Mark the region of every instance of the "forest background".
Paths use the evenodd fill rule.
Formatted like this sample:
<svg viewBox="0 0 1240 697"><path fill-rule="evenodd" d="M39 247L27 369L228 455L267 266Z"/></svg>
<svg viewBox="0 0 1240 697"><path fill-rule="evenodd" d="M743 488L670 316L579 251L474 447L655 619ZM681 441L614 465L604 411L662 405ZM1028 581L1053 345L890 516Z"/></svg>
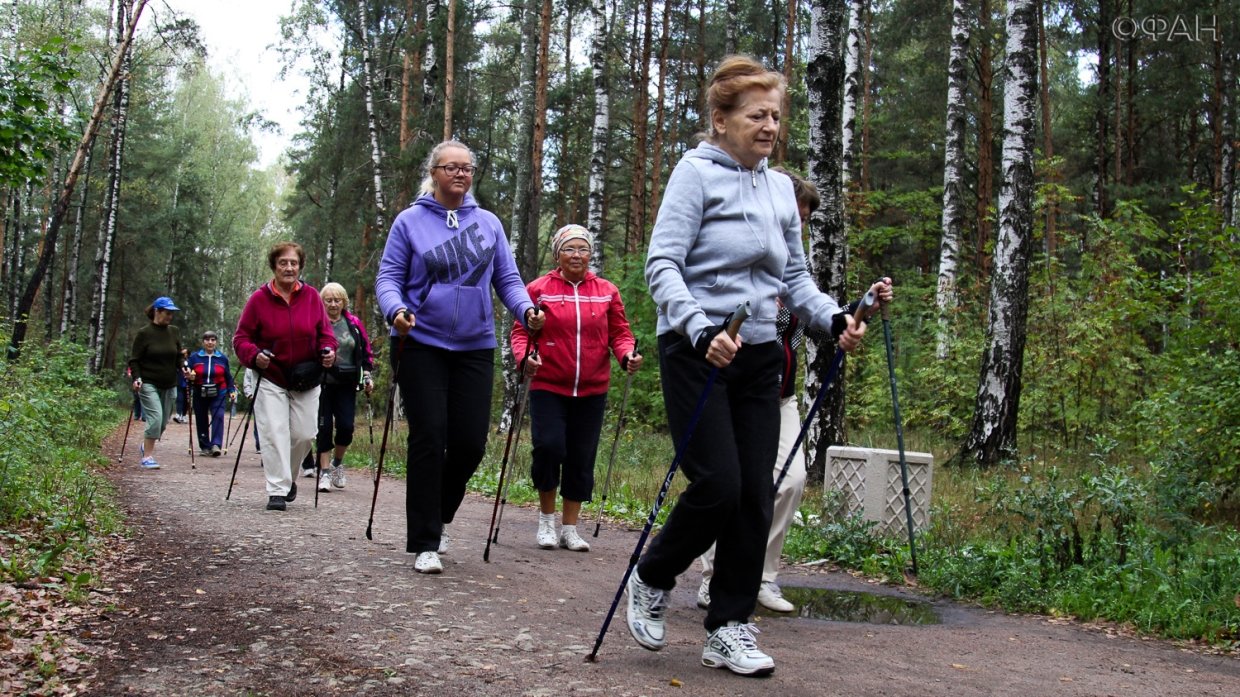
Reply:
<svg viewBox="0 0 1240 697"><path fill-rule="evenodd" d="M269 276L264 253L274 240L295 239L308 250L307 282L340 281L375 337L386 333L373 301L373 276L391 218L415 196L428 148L448 136L463 140L479 155L473 195L506 223L524 279L549 269L549 233L568 221L586 223L599 237L598 270L619 285L641 346L654 347L654 310L641 275L645 247L668 173L704 126L704 91L712 65L729 52L747 52L789 77L784 129L773 160L816 181L825 203L809 222L808 250L820 287L852 299L881 274L897 279L898 299L892 314L900 404L911 444L939 457L932 525L923 532L919 584L1014 609L1110 618L1146 631L1234 646L1240 631L1240 503L1240 304L1236 235L1237 71L1240 29L1229 3L1144 0L855 0L850 2L721 0L298 1L271 40L276 49L311 66L301 131L279 165L260 170L253 137L272 125L233 96L210 67L195 23L147 0L14 0L3 5L0 83L0 195L5 203L0 286L10 346L0 418L7 433L35 433L49 419L110 421L112 414L67 404L122 402L126 351L154 296L173 296L186 337L215 328L226 347L246 296ZM91 508L77 506L78 524L54 516L59 498L83 490L42 470L56 463L23 437L4 443L0 515L9 531L0 552L7 577L38 576L56 567L67 535L90 526ZM882 339L872 335L835 385L810 440L812 480L822 484L826 446L839 441L893 448L891 394ZM845 512L799 531L788 549L901 581L911 550ZM641 437L625 438L630 471L659 479L670 449L653 360L634 382L629 424L633 433L654 435L661 449L640 450ZM814 397L835 347L809 343L806 399ZM506 430L513 387L509 376L495 422ZM32 398L32 384L65 400ZM339 36L335 51L308 37ZM70 441L99 431L85 427L68 431ZM44 510L30 491L48 492Z"/></svg>

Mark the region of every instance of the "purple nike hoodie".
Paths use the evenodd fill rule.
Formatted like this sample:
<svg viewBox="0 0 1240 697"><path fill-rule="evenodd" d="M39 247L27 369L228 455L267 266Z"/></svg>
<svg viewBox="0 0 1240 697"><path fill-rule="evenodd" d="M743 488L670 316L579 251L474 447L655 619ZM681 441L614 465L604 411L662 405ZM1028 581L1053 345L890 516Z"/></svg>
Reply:
<svg viewBox="0 0 1240 697"><path fill-rule="evenodd" d="M466 194L460 208L449 211L430 194L424 194L397 216L389 233L376 278L375 288L381 311L390 324L399 308L406 307L415 315L415 325L409 335L418 343L453 350L495 349L496 343L490 285L513 316L524 321L525 312L533 307L497 216L479 207L471 194Z"/></svg>

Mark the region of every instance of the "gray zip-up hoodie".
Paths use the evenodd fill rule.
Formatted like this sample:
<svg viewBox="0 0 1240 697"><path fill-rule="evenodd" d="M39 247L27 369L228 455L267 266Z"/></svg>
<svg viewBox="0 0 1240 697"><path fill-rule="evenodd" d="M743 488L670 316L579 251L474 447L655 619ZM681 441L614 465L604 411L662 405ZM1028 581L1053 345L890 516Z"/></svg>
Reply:
<svg viewBox="0 0 1240 697"><path fill-rule="evenodd" d="M676 330L694 343L705 329L719 324L742 302L751 301L752 317L742 326L741 335L746 344L776 340L777 296L813 329L830 333L833 316L842 311L834 299L818 290L807 270L801 237L801 225L791 181L785 174L768 170L765 158L752 170L744 168L716 145L704 143L684 154L669 179L651 237L644 275L658 309L658 334Z"/></svg>

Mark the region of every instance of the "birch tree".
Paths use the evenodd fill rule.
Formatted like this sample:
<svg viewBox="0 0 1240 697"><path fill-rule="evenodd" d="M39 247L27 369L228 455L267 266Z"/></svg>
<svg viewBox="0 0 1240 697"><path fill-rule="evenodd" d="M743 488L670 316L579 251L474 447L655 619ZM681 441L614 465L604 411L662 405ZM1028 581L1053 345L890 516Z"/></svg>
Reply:
<svg viewBox="0 0 1240 697"><path fill-rule="evenodd" d="M1003 181L999 201L1000 228L994 251L987 332L972 426L961 457L987 467L1016 454L1017 427L1028 309L1028 270L1034 232L1033 225L1034 174L1033 167L1034 141L1037 112L1037 29L1035 0L1008 0L1004 108L1004 130L1002 158Z"/></svg>
<svg viewBox="0 0 1240 697"><path fill-rule="evenodd" d="M117 15L124 27L118 27L118 39L110 71L102 83L91 114L48 220L39 260L19 302L11 342L11 353L18 356L27 332L29 311L32 306L50 262L60 228L69 209L76 184L101 123L104 111L118 82L124 85L122 70L127 70L135 27L148 0L122 3ZM98 349L92 356L91 370L98 370ZM96 309L101 336L103 308ZM122 106L128 103L122 99Z"/></svg>
<svg viewBox="0 0 1240 697"><path fill-rule="evenodd" d="M126 35L133 37L125 16L132 3L127 0L118 5L116 30L118 51L123 44L122 65L117 84L112 123L112 134L109 153L109 164L104 206L95 258L95 271L92 296L92 312L90 322L91 336L90 345L91 355L89 369L96 373L102 366L105 342L107 300L112 258L112 249L115 242L120 193L120 183L123 170L123 157L130 91L130 75L132 67L131 46L123 41Z"/></svg>
<svg viewBox="0 0 1240 697"><path fill-rule="evenodd" d="M848 0L848 28L846 37L845 60L845 76L842 111L842 183L846 189L854 171L853 157L861 79L861 62L862 6L865 0Z"/></svg>
<svg viewBox="0 0 1240 697"><path fill-rule="evenodd" d="M965 222L965 200L966 187L963 180L965 164L966 110L968 30L965 0L953 0L951 33L952 37L948 67L948 90L944 166L944 184L939 268L935 299L938 325L936 355L940 361L947 358L950 346L949 332L950 318L957 305L957 267L960 243Z"/></svg>
<svg viewBox="0 0 1240 697"><path fill-rule="evenodd" d="M375 211L375 229L384 231L387 218L386 202L384 197L382 176L383 156L380 144L380 132L376 108L376 83L374 75L372 35L365 2L359 2L359 27L363 64L363 88L367 119L367 126L371 149L371 162Z"/></svg>
<svg viewBox="0 0 1240 697"><path fill-rule="evenodd" d="M596 273L602 273L604 267L606 230L605 225L605 205L607 150L610 118L610 106L606 64L607 37L606 0L591 0L591 11L594 25L592 35L590 56L594 89L594 116L592 129L587 222L588 227L597 237L596 252L592 256L592 264Z"/></svg>
<svg viewBox="0 0 1240 697"><path fill-rule="evenodd" d="M806 77L810 113L809 120L810 138L809 177L815 183L822 198L822 204L811 218L810 252L809 257L813 275L818 287L842 302L845 289L846 229L842 168L843 139L841 123L845 75L844 42L847 29L847 16L844 3L828 0L812 0L810 43ZM843 381L844 371L842 366L810 431L807 465L813 479L821 480L825 472L826 445L844 441L846 431L843 422L844 400ZM806 400L812 401L820 390L835 350L834 342L812 339L807 344Z"/></svg>

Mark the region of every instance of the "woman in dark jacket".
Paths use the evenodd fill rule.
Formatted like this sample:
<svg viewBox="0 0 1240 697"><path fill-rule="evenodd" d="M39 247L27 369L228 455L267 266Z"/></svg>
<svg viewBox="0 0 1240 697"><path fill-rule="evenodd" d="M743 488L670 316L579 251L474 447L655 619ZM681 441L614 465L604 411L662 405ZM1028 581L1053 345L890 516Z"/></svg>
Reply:
<svg viewBox="0 0 1240 697"><path fill-rule="evenodd" d="M155 444L166 428L175 402L178 373L185 355L178 328L172 325L173 313L180 310L169 297L160 296L144 311L152 323L137 332L134 338L128 364L133 377L132 388L139 396L146 425L143 442L140 448L140 465L145 469L158 469L159 465L154 458Z"/></svg>

